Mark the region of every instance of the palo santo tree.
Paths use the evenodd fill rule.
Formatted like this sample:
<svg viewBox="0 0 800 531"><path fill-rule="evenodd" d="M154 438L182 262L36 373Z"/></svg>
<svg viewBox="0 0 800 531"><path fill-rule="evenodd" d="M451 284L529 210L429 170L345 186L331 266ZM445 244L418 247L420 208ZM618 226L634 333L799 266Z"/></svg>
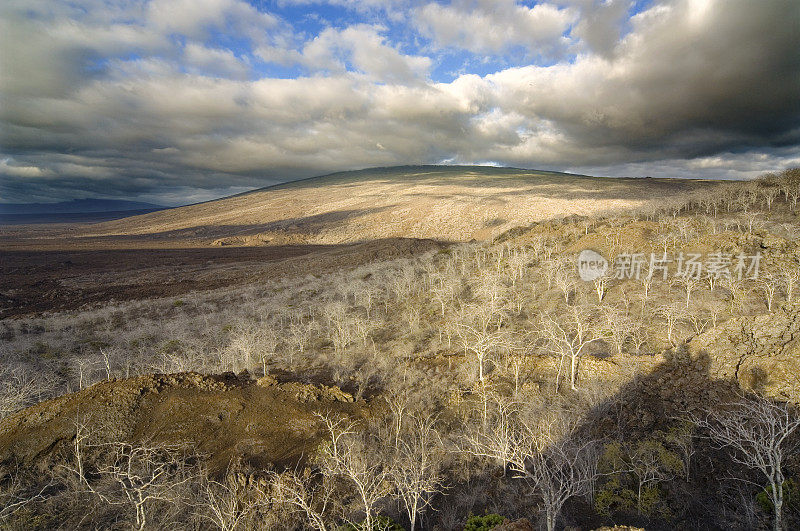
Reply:
<svg viewBox="0 0 800 531"><path fill-rule="evenodd" d="M797 450L798 441L794 434L800 426L800 416L790 404L774 402L767 398L757 396L743 399L729 406L723 411L711 411L706 417L693 419L696 424L707 432L707 436L721 448L730 449L733 461L761 473L769 486L764 490L773 507L773 527L775 531L783 531L783 506L786 499L786 483L785 468L787 461Z"/></svg>

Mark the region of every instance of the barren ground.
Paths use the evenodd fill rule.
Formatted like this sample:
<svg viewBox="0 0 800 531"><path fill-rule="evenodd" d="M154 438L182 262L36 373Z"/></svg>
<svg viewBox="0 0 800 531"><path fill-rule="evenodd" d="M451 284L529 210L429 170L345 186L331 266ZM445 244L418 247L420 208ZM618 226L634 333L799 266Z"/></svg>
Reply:
<svg viewBox="0 0 800 531"><path fill-rule="evenodd" d="M155 297L176 297L188 292L294 275L321 274L336 268L359 265L377 259L389 259L430 249L435 244L427 239L445 242L489 239L513 227L572 214L586 215L609 211L628 211L654 204L664 205L665 198L678 200L717 183L705 181L653 179L611 179L501 168L424 166L346 172L268 188L220 200L96 224L57 224L0 226L0 318L47 311L75 309L88 304Z"/></svg>
<svg viewBox="0 0 800 531"><path fill-rule="evenodd" d="M254 247L159 248L102 249L80 248L73 250L5 250L0 253L0 318L16 316L32 313L76 309L86 305L115 301L161 297L176 297L189 292L311 274L323 274L339 268L353 267L380 259L391 259L423 252L437 246L436 242L396 238L359 244L325 245L289 245Z"/></svg>
<svg viewBox="0 0 800 531"><path fill-rule="evenodd" d="M321 384L253 380L246 376L205 376L190 374L146 376L98 384L88 389L38 404L31 410L6 420L0 433L0 460L29 464L67 446L74 431L76 419L101 429L102 438L118 437L140 443L190 444L204 454L213 473L223 473L233 457L240 458L257 466L294 465L315 448L320 436L320 422L314 413L333 412L358 417L369 408L364 400L355 401L349 393Z"/></svg>
<svg viewBox="0 0 800 531"><path fill-rule="evenodd" d="M186 239L213 245L335 244L395 237L436 239L446 241L484 240L500 234L513 227L571 214L587 215L610 211L630 211L658 203L662 208L667 200L679 200L691 193L717 184L707 181L656 179L612 179L504 168L425 166L366 170L331 175L263 189L220 200L93 225L79 235L83 238L115 237L135 240L145 235L152 241Z"/></svg>

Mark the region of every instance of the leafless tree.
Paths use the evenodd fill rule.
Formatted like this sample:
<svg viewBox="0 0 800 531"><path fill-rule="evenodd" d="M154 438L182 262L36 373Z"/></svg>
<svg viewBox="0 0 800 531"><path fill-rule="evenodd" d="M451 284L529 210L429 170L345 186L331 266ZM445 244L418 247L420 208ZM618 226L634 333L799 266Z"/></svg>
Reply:
<svg viewBox="0 0 800 531"><path fill-rule="evenodd" d="M645 303L648 301L654 280L654 276L650 270L647 275L640 275L639 280L642 287L642 299Z"/></svg>
<svg viewBox="0 0 800 531"><path fill-rule="evenodd" d="M684 309L678 306L678 303L662 305L655 309L655 314L664 318L667 326L667 341L674 343L673 338L674 331L678 320L684 313Z"/></svg>
<svg viewBox="0 0 800 531"><path fill-rule="evenodd" d="M761 190L763 198L768 210L771 210L772 204L779 193L779 188L769 187L771 188L766 188Z"/></svg>
<svg viewBox="0 0 800 531"><path fill-rule="evenodd" d="M631 330L630 341L636 354L640 354L643 348L651 338L647 327L643 325L641 321L638 321L635 327Z"/></svg>
<svg viewBox="0 0 800 531"><path fill-rule="evenodd" d="M261 351L261 334L262 330L248 323L239 325L232 331L231 340L226 350L227 365L233 370L237 370L242 367L251 369L260 362L262 356Z"/></svg>
<svg viewBox="0 0 800 531"><path fill-rule="evenodd" d="M259 339L259 347L257 351L258 358L262 368L262 372L264 376L268 376L268 364L275 356L278 341L277 334L269 325L261 331Z"/></svg>
<svg viewBox="0 0 800 531"><path fill-rule="evenodd" d="M793 190L791 190L789 194L791 202L791 206L792 210L796 210L798 202L799 199L800 201L800 188L796 188Z"/></svg>
<svg viewBox="0 0 800 531"><path fill-rule="evenodd" d="M203 483L200 495L200 502L196 508L200 518L209 522L217 528L224 531L233 531L238 528L251 517L267 494L255 485L249 485L237 480L235 474L227 474L223 481L217 481L208 479Z"/></svg>
<svg viewBox="0 0 800 531"><path fill-rule="evenodd" d="M66 469L75 473L81 485L90 486L86 478L85 459L86 450L95 436L95 431L87 416L81 416L78 414L75 419L75 435L72 442L72 450L75 461L75 467L74 469L67 465L64 465Z"/></svg>
<svg viewBox="0 0 800 531"><path fill-rule="evenodd" d="M21 366L11 368L5 361L0 368L0 419L12 414L52 394L53 390L53 382L45 375L35 375Z"/></svg>
<svg viewBox="0 0 800 531"><path fill-rule="evenodd" d="M744 280L740 279L733 275L723 277L723 282L730 295L730 311L741 310L744 306L746 292Z"/></svg>
<svg viewBox="0 0 800 531"><path fill-rule="evenodd" d="M622 309L611 307L604 307L603 310L604 321L603 325L607 330L609 339L613 344L618 354L622 354L626 342L633 337L636 332L637 328L641 327L641 324L635 320L626 312Z"/></svg>
<svg viewBox="0 0 800 531"><path fill-rule="evenodd" d="M391 412L392 422L392 443L395 449L399 448L401 435L406 419L412 398L408 387L405 386L400 388L392 387L385 393L384 397Z"/></svg>
<svg viewBox="0 0 800 531"><path fill-rule="evenodd" d="M404 306L402 312L402 316L408 327L408 333L413 334L420 329L422 307L414 300L408 300Z"/></svg>
<svg viewBox="0 0 800 531"><path fill-rule="evenodd" d="M353 341L354 337L351 317L348 314L347 307L344 303L337 301L326 304L323 309L327 325L326 331L330 340L334 344L334 349L337 353L341 353Z"/></svg>
<svg viewBox="0 0 800 531"><path fill-rule="evenodd" d="M375 516L375 507L380 500L389 494L386 481L388 476L387 470L379 460L375 459L362 434L355 432L355 424L327 417L322 417L329 439L321 448L322 459L320 464L323 474L333 477L339 477L350 483L355 490L364 513L363 528L372 530Z"/></svg>
<svg viewBox="0 0 800 531"><path fill-rule="evenodd" d="M531 262L531 258L526 250L517 248L514 248L511 255L508 259L507 262L511 277L512 283L514 285L523 278L526 269Z"/></svg>
<svg viewBox="0 0 800 531"><path fill-rule="evenodd" d="M576 280L573 267L571 261L561 260L558 262L559 266L555 273L555 283L562 292L564 296L565 303L569 303L570 296L574 290L576 285Z"/></svg>
<svg viewBox="0 0 800 531"><path fill-rule="evenodd" d="M685 242L689 241L695 234L692 225L691 221L688 219L677 219L673 221L673 225L678 229L679 235L681 240Z"/></svg>
<svg viewBox="0 0 800 531"><path fill-rule="evenodd" d="M411 531L415 530L417 522L429 506L433 495L442 489L441 463L442 459L441 451L442 445L434 425L435 419L431 417L411 417L406 430L394 454L388 477L395 489L408 518Z"/></svg>
<svg viewBox="0 0 800 531"><path fill-rule="evenodd" d="M106 373L106 381L110 381L112 377L111 363L110 359L113 354L108 352L107 349L100 348L99 352L103 360Z"/></svg>
<svg viewBox="0 0 800 531"><path fill-rule="evenodd" d="M39 486L32 492L21 485L18 475L13 473L6 474L6 470L0 467L0 476L4 478L4 483L0 488L0 521L4 521L20 510L32 503L46 499L45 492L53 486L53 482L51 481Z"/></svg>
<svg viewBox="0 0 800 531"><path fill-rule="evenodd" d="M612 218L608 227L605 228L600 231L605 239L608 252L608 256L612 259L617 256L621 248L622 242L622 220Z"/></svg>
<svg viewBox="0 0 800 531"><path fill-rule="evenodd" d="M78 376L78 389L81 390L86 386L91 385L95 381L93 377L94 370L97 365L97 360L93 359L79 358L72 358L73 365L77 368Z"/></svg>
<svg viewBox="0 0 800 531"><path fill-rule="evenodd" d="M700 284L700 279L693 275L685 274L687 275L680 275L676 276L672 279L672 283L676 284L682 288L685 294L685 307L689 308L692 293L697 289Z"/></svg>
<svg viewBox="0 0 800 531"><path fill-rule="evenodd" d="M508 288L502 277L499 273L491 270L482 272L476 279L474 289L475 293L487 308L489 314L495 314L505 308L507 304L508 292Z"/></svg>
<svg viewBox="0 0 800 531"><path fill-rule="evenodd" d="M593 279L593 287L598 299L598 303L601 303L604 298L606 294L612 279L611 271L608 271L604 274L600 275Z"/></svg>
<svg viewBox="0 0 800 531"><path fill-rule="evenodd" d="M779 279L782 285L785 295L787 303L792 303L794 299L794 295L800 281L800 265L792 263L790 263L783 266L780 272Z"/></svg>
<svg viewBox="0 0 800 531"><path fill-rule="evenodd" d="M316 324L313 319L305 317L301 315L296 315L290 322L288 326L288 341L289 351L288 355L290 365L294 360L294 354L296 350L302 356L305 352L308 345L316 328Z"/></svg>
<svg viewBox="0 0 800 531"><path fill-rule="evenodd" d="M657 440L644 440L633 446L629 452L627 462L630 471L637 480L637 513L642 514L642 497L645 487L673 479L678 472L683 472L683 461L677 461L677 457L670 459L671 455Z"/></svg>
<svg viewBox="0 0 800 531"><path fill-rule="evenodd" d="M525 480L541 495L544 507L545 520L548 531L554 530L563 505L572 497L590 495L597 475L597 454L595 441L579 439L571 433L571 423L566 419L563 412L556 409L540 416L533 422L525 422L512 404L504 404L495 415L491 424L470 438L467 451L476 456L496 460L513 473L515 477Z"/></svg>
<svg viewBox="0 0 800 531"><path fill-rule="evenodd" d="M692 459L696 450L694 442L694 424L688 420L683 420L666 434L666 440L671 447L675 448L682 461L682 467L685 481L689 481Z"/></svg>
<svg viewBox="0 0 800 531"><path fill-rule="evenodd" d="M559 269L560 260L555 259L550 257L541 262L540 265L543 275L547 285L547 290L551 289L555 281L557 273Z"/></svg>
<svg viewBox="0 0 800 531"><path fill-rule="evenodd" d="M379 295L379 291L377 287L371 284L363 282L356 288L356 302L365 309L367 319L370 319L375 298Z"/></svg>
<svg viewBox="0 0 800 531"><path fill-rule="evenodd" d="M441 317L445 318L447 306L454 300L456 293L456 284L454 279L442 275L435 277L430 288L431 293L434 301L438 302L440 307Z"/></svg>
<svg viewBox="0 0 800 531"><path fill-rule="evenodd" d="M703 333L711 322L713 317L707 313L700 310L687 311L688 320L692 326L693 331L698 335Z"/></svg>
<svg viewBox="0 0 800 531"><path fill-rule="evenodd" d="M273 479L275 487L276 499L280 502L286 503L293 507L304 515L311 526L318 531L328 531L329 527L326 520L326 514L331 503L331 495L333 491L328 485L329 477L321 476L317 482L310 474L306 475L296 471L289 470L281 474L274 474Z"/></svg>
<svg viewBox="0 0 800 531"><path fill-rule="evenodd" d="M523 372L526 366L528 359L527 350L520 348L512 348L504 360L507 373L508 372L512 375L514 382L514 396L519 396L521 385Z"/></svg>
<svg viewBox="0 0 800 531"><path fill-rule="evenodd" d="M456 329L465 352L474 354L478 367L478 379L482 384L485 378L484 367L486 360L490 355L508 347L509 340L507 331L502 328L503 316L501 312L491 312L489 308L484 306L470 305L463 312Z"/></svg>
<svg viewBox="0 0 800 531"><path fill-rule="evenodd" d="M747 233L752 234L754 228L757 228L757 221L761 215L759 212L751 211L753 212L745 212L745 216L748 222L747 227Z"/></svg>
<svg viewBox="0 0 800 531"><path fill-rule="evenodd" d="M571 389L576 390L576 386L578 363L587 346L606 337L602 330L594 321L592 309L581 306L569 306L560 316L549 313L541 313L539 329L546 346L553 354L560 356L559 375L565 359L569 359L569 376ZM558 375L556 385L558 386Z"/></svg>
<svg viewBox="0 0 800 531"><path fill-rule="evenodd" d="M797 438L792 436L800 425L800 418L792 406L786 403L775 402L763 397L749 397L729 405L725 410L709 412L706 417L693 419L696 424L707 431L708 437L720 446L731 449L731 458L737 463L761 473L768 483L767 494L774 508L773 526L775 531L784 529L782 511L785 498L785 475L784 470L787 460L797 450Z"/></svg>
<svg viewBox="0 0 800 531"><path fill-rule="evenodd" d="M669 250L675 247L678 240L677 234L670 229L668 223L662 220L661 225L661 230L664 232L660 232L657 237L657 242L661 245L662 253L665 256L669 251Z"/></svg>
<svg viewBox="0 0 800 531"><path fill-rule="evenodd" d="M767 272L762 272L759 277L755 280L757 289L761 292L764 298L768 311L771 312L779 282L779 279Z"/></svg>
<svg viewBox="0 0 800 531"><path fill-rule="evenodd" d="M154 502L163 501L174 503L176 499L175 490L194 477L184 465L185 449L179 446L141 446L118 442L110 445L112 455L110 462L98 468L98 474L109 479L116 485L120 494L116 495L92 487L92 491L107 502L113 504L127 505L134 510L136 527L141 531L147 526L149 510Z"/></svg>

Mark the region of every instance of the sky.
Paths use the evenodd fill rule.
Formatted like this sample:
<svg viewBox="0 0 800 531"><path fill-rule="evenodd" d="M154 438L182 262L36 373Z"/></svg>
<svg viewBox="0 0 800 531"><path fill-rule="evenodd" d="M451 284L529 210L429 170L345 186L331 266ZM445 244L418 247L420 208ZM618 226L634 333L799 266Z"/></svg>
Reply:
<svg viewBox="0 0 800 531"><path fill-rule="evenodd" d="M0 202L51 202L90 197L143 200L169 205L201 201L290 180L349 169L412 164L487 164L613 176L744 178L800 165L800 3L796 0L552 0L538 3L509 0L252 0L3 0L0 6Z"/></svg>

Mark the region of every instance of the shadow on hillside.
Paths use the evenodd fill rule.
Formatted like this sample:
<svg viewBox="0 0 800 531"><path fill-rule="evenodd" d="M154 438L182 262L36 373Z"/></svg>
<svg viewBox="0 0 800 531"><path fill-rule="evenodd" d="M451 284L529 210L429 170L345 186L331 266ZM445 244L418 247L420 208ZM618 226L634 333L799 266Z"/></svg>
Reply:
<svg viewBox="0 0 800 531"><path fill-rule="evenodd" d="M663 430L674 424L678 419L700 414L706 410L735 400L742 392L738 384L731 380L714 379L710 374L711 357L705 351L693 356L683 349L665 352L665 360L653 368L651 372L636 377L622 386L616 394L593 409L584 424L584 428L601 437L616 436L630 438L644 437L656 430Z"/></svg>
<svg viewBox="0 0 800 531"><path fill-rule="evenodd" d="M293 233L308 235L317 234L327 228L373 214L385 211L389 207L374 207L366 209L359 209L339 210L301 217L292 217L264 223L234 225L230 224L210 225L199 225L186 228L137 234L92 235L90 231L86 236L81 236L81 240L92 241L116 240L123 241L174 240L188 239L249 236L272 232Z"/></svg>
<svg viewBox="0 0 800 531"><path fill-rule="evenodd" d="M620 441L632 448L638 443L681 428L691 418L704 417L707 412L737 401L748 393L735 381L714 378L710 373L711 359L709 353L703 352L693 356L683 348L665 353L665 359L650 372L636 377L622 386L617 393L591 410L582 421L578 430L571 435L604 442ZM725 495L745 485L733 477L743 475L757 486L763 479L731 461L728 452L715 447L711 441L693 433L692 440L693 455L690 461L688 482L682 477L676 477L670 482L658 483L663 489L662 494L676 510L670 515L657 513L649 517L637 514L635 510L615 514L614 523L643 527L649 530L672 529L729 529L727 525L717 521L722 506L728 514L736 514L735 500ZM595 512L581 499L572 499L564 509L572 525L596 527L608 523L589 515Z"/></svg>

